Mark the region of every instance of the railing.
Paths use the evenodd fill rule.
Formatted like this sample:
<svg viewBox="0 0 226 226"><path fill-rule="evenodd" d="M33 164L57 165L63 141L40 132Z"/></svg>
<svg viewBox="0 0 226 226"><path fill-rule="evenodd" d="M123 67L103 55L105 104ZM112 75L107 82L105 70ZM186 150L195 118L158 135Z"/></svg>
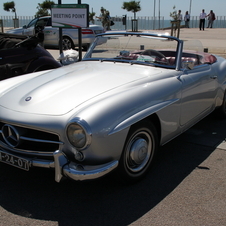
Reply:
<svg viewBox="0 0 226 226"><path fill-rule="evenodd" d="M170 28L171 26L170 20L165 20L164 17L153 17L146 16L142 17L137 17L138 23L138 30L150 30L159 29ZM113 20L115 24L110 28L113 30L125 30L125 25L123 25L122 20L123 17L112 17L112 21ZM0 16L0 20L2 20L3 27L14 27L14 17L12 16ZM214 22L213 27L216 28L226 28L226 16L217 16L216 20ZM19 16L18 19L18 26L21 27L24 25L28 24L35 17L29 16ZM199 17L197 16L192 16L190 22L190 28L198 28L199 26ZM132 21L133 17L127 17L126 24L126 29L131 31L132 27ZM101 21L95 19L94 24L101 25ZM184 22L182 20L181 25L184 25ZM207 19L206 22L207 24Z"/></svg>
<svg viewBox="0 0 226 226"><path fill-rule="evenodd" d="M0 19L0 31L3 32L4 32L3 22L4 21Z"/></svg>
<svg viewBox="0 0 226 226"><path fill-rule="evenodd" d="M0 16L0 20L1 18L3 22L3 27L14 27L14 17L12 16ZM19 16L18 19L18 27L22 27L22 26L27 24L33 19L35 18L32 16Z"/></svg>

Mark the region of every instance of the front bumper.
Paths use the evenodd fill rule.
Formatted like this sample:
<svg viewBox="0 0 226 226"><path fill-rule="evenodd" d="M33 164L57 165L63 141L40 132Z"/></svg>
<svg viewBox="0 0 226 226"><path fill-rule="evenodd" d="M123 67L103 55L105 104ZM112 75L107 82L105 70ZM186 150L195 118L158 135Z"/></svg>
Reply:
<svg viewBox="0 0 226 226"><path fill-rule="evenodd" d="M60 151L56 151L54 152L55 172L55 181L60 182L63 176L65 176L74 180L81 180L79 181L85 180L89 180L98 178L103 176L107 174L117 167L118 165L118 161L116 160L106 164L95 166L90 167L86 166L86 170L82 164L77 164L73 162L68 162L67 157Z"/></svg>
<svg viewBox="0 0 226 226"><path fill-rule="evenodd" d="M62 151L57 150L53 153L54 159L54 161L44 160L37 160L22 157L26 160L29 161L29 166L32 167L50 168L54 168L55 170L55 180L56 182L60 182L63 177L71 178L71 179L79 181L95 179L103 176L107 174L117 167L118 165L118 161L116 160L102 165L90 166L79 164L73 163L75 162L70 162L66 156ZM6 151L1 148L1 152L5 153L6 154L10 155L12 154ZM20 158L20 157L13 154L13 156Z"/></svg>

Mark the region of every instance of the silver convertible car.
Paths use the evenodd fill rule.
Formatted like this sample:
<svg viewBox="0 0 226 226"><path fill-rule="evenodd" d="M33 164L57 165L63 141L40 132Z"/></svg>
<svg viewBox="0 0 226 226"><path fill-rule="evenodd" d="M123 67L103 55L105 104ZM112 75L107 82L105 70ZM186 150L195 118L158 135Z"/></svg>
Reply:
<svg viewBox="0 0 226 226"><path fill-rule="evenodd" d="M76 180L87 180L99 178L114 170L117 176L127 182L134 182L140 179L146 174L153 163L159 146L163 145L182 133L216 109L221 117L226 117L226 60L217 56L202 52L203 48L195 41L185 41L166 35L142 33L118 32L98 35L94 42L90 47L82 61L53 70L38 72L9 79L0 82L0 161L28 171L32 167L38 167L51 168L55 170L55 179L58 183L64 177ZM105 43L98 41L104 37L107 41Z"/></svg>

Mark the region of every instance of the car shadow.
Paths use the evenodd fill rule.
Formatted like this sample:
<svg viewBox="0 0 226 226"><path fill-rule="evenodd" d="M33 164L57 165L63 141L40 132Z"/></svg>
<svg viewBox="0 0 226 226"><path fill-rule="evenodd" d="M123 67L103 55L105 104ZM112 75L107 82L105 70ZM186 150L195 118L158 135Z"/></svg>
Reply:
<svg viewBox="0 0 226 226"><path fill-rule="evenodd" d="M216 120L214 116L210 115L186 132L161 148L156 163L148 175L141 182L131 185L123 185L116 182L114 177L111 175L98 180L85 182L77 182L70 180L66 180L61 183L54 182L54 172L49 170L41 169L34 169L29 172L22 171L4 164L0 164L0 205L7 211L20 216L35 219L46 221L53 221L57 222L59 226L80 225L128 225L137 220L153 208L165 198L195 169L204 170L210 170L203 163L222 141L225 140L226 134L225 128L226 120L222 121Z"/></svg>

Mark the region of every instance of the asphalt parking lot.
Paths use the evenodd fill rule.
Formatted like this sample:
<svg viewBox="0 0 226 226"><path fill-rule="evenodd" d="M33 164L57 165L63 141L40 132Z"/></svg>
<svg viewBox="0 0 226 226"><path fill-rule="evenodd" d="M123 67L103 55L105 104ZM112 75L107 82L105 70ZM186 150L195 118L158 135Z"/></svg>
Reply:
<svg viewBox="0 0 226 226"><path fill-rule="evenodd" d="M213 113L183 134L161 148L155 165L146 178L136 184L128 186L117 183L113 175L95 181L79 182L67 180L57 184L54 180L54 172L44 169L32 169L29 173L4 164L0 162L0 226L28 226L32 225L39 226L68 226L73 225L84 226L88 225L103 226L125 225L140 226L209 226L226 226L226 128L226 120L221 120ZM197 38L203 41L204 45L211 52L222 55L226 54L226 29L218 30L210 29L203 32L198 30L185 29L181 31L182 39ZM52 55L57 58L60 50L49 50ZM215 40L214 32L219 34Z"/></svg>
<svg viewBox="0 0 226 226"><path fill-rule="evenodd" d="M54 172L44 169L35 169L29 172L22 171L4 164L0 164L0 225L14 226L23 225L47 226L92 225L129 225L158 226L163 225L198 226L203 225L207 226L226 225L226 157L226 120L222 121L212 114L179 137L162 147L155 165L145 179L136 184L128 186L117 184L113 175L95 181L85 182L78 182L67 180L59 184L54 181Z"/></svg>

